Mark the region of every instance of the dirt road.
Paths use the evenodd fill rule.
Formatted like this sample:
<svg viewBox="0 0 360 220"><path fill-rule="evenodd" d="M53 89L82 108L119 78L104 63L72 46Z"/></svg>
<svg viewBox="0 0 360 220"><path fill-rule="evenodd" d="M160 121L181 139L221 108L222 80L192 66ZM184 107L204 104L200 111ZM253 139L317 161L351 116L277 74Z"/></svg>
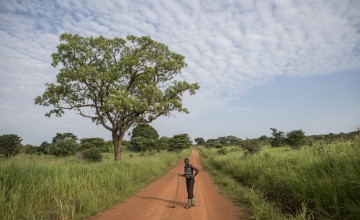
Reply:
<svg viewBox="0 0 360 220"><path fill-rule="evenodd" d="M212 183L210 178L201 165L198 151L193 149L189 162L201 170L195 179L194 195L196 202L196 206L189 209L184 209L187 202L186 182L184 178L180 177L176 208L174 208L174 204L176 189L178 178L177 173L183 173L183 160L179 161L177 166L160 178L141 190L132 197L112 208L96 215L89 219L94 220L179 220L221 220L244 219L248 219L248 216L239 216L240 209L235 207L218 193L216 186Z"/></svg>

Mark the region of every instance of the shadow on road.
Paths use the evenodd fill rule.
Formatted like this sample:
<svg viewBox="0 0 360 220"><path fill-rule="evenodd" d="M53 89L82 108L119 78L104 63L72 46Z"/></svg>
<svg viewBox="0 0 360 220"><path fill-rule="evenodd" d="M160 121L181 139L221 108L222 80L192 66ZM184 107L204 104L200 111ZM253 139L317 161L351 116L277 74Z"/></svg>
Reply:
<svg viewBox="0 0 360 220"><path fill-rule="evenodd" d="M169 208L174 208L174 200L169 200L160 198L145 196L134 196L136 197L145 199L149 200L153 200L158 202L163 205L168 207ZM185 207L186 205L186 203L178 201L177 200L176 205L177 205Z"/></svg>

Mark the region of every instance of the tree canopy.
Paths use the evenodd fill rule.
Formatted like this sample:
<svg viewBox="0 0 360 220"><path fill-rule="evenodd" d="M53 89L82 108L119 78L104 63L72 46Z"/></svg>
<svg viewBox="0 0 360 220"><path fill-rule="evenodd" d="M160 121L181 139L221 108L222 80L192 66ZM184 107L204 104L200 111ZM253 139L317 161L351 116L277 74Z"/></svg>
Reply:
<svg viewBox="0 0 360 220"><path fill-rule="evenodd" d="M159 135L155 128L148 124L139 124L133 129L131 138L130 143L130 149L134 151L143 151L147 150L151 151L156 149L157 143L159 136Z"/></svg>
<svg viewBox="0 0 360 220"><path fill-rule="evenodd" d="M146 124L140 124L133 129L131 138L140 137L146 138L149 139L156 141L159 139L159 135L155 128L150 125Z"/></svg>
<svg viewBox="0 0 360 220"><path fill-rule="evenodd" d="M109 152L109 147L108 143L102 138L96 137L94 138L84 138L80 139L80 149L83 150L89 149L94 147L100 150L100 152Z"/></svg>
<svg viewBox="0 0 360 220"><path fill-rule="evenodd" d="M169 50L167 46L148 37L138 37L130 35L124 39L120 38L108 39L102 36L98 37L85 37L68 33L63 33L60 38L61 43L57 47L57 52L52 54L52 65L60 68L57 78L56 83L48 83L43 94L35 98L35 104L54 107L45 115L50 117L52 115L61 116L67 110L74 110L80 115L90 119L94 122L101 125L112 133L114 148L115 160L120 160L120 148L125 132L135 124L149 123L161 116L168 116L174 111L189 113L182 103L182 95L188 91L192 96L199 88L199 84L174 79L186 65L185 57Z"/></svg>
<svg viewBox="0 0 360 220"><path fill-rule="evenodd" d="M6 157L8 157L16 155L18 153L21 146L21 142L22 140L18 135L12 134L6 134L0 136L0 154L2 154Z"/></svg>
<svg viewBox="0 0 360 220"><path fill-rule="evenodd" d="M299 130L294 130L287 133L287 137L286 140L289 145L294 149L299 149L304 143L306 139L305 132L301 129Z"/></svg>
<svg viewBox="0 0 360 220"><path fill-rule="evenodd" d="M197 137L199 138L195 138L194 141L198 144L196 145L201 145L205 144L205 139L201 137Z"/></svg>
<svg viewBox="0 0 360 220"><path fill-rule="evenodd" d="M188 148L190 147L192 143L191 140L190 136L187 134L177 134L179 135L174 135L169 141L169 150L176 151Z"/></svg>
<svg viewBox="0 0 360 220"><path fill-rule="evenodd" d="M286 140L284 132L280 131L278 131L278 130L274 128L270 128L272 131L271 146L276 147L283 146L285 144L285 140Z"/></svg>
<svg viewBox="0 0 360 220"><path fill-rule="evenodd" d="M75 134L68 132L66 133L56 133L56 135L57 136L53 137L52 143L54 144L61 140L71 140L75 142L78 140L77 136Z"/></svg>

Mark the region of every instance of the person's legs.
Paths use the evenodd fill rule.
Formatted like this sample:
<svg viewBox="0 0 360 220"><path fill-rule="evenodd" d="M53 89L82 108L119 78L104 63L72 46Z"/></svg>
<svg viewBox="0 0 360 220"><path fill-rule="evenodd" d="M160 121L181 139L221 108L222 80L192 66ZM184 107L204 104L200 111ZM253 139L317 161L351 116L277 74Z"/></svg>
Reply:
<svg viewBox="0 0 360 220"><path fill-rule="evenodd" d="M194 206L195 206L195 200L193 192L194 189L195 179L192 179L191 186L191 205Z"/></svg>
<svg viewBox="0 0 360 220"><path fill-rule="evenodd" d="M188 195L188 203L186 207L186 208L190 208L192 204L193 198L193 191L194 183L194 179L189 179L191 178L187 179L186 178L186 183Z"/></svg>
<svg viewBox="0 0 360 220"><path fill-rule="evenodd" d="M193 179L189 179L188 195L188 199L192 199L194 196L193 195L193 191L195 180Z"/></svg>

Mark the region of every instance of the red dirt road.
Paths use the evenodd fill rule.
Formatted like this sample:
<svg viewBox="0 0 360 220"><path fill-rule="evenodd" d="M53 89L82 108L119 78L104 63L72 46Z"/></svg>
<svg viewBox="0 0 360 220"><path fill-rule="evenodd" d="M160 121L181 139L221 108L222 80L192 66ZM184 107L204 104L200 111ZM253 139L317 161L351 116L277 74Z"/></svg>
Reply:
<svg viewBox="0 0 360 220"><path fill-rule="evenodd" d="M198 151L192 149L192 154L190 158L190 163L200 169L199 174L195 177L194 196L196 202L196 206L189 209L184 209L187 202L186 184L184 177L180 177L176 208L174 208L174 204L176 189L178 178L177 173L183 173L183 160L179 161L177 166L160 178L141 190L132 197L114 207L96 215L90 218L90 220L193 220L221 220L244 219L248 219L248 215L242 216L238 215L244 215L241 209L235 207L228 201L218 193L216 186L212 183L210 178L201 165Z"/></svg>

